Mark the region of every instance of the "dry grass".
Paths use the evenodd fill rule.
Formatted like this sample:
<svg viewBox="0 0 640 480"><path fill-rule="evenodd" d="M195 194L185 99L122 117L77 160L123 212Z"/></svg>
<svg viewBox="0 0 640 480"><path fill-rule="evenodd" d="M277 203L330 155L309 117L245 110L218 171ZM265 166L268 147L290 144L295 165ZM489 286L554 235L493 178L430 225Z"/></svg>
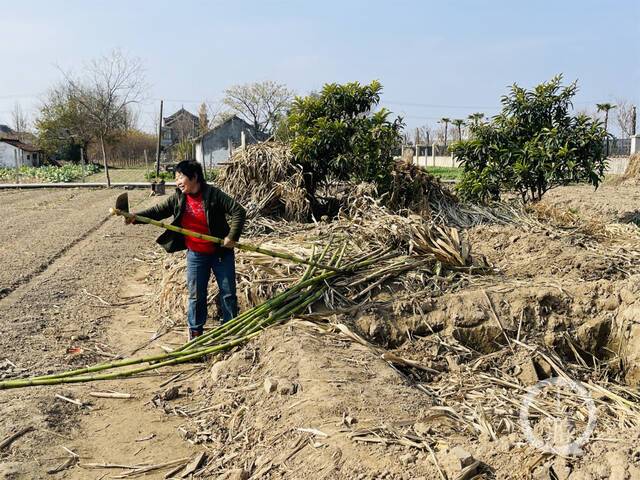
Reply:
<svg viewBox="0 0 640 480"><path fill-rule="evenodd" d="M275 216L292 221L304 222L309 219L311 212L310 202L307 198L301 169L294 164L292 155L288 146L279 143L271 142L252 145L242 150L235 151L229 163L222 169L216 181L222 190L235 198L247 208L248 218L253 218L259 215L264 216Z"/></svg>
<svg viewBox="0 0 640 480"><path fill-rule="evenodd" d="M640 154L636 153L630 157L628 165L622 178L624 182L636 184L640 182Z"/></svg>

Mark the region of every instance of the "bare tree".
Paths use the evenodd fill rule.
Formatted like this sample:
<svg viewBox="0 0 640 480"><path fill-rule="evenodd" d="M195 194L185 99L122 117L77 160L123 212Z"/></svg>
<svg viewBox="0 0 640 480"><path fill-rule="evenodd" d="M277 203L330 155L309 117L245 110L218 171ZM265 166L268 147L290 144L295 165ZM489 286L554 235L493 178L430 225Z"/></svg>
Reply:
<svg viewBox="0 0 640 480"><path fill-rule="evenodd" d="M264 81L250 84L232 86L226 90L223 102L234 112L249 122L259 131L272 132L279 118L285 114L293 99L294 93L284 85L271 81Z"/></svg>
<svg viewBox="0 0 640 480"><path fill-rule="evenodd" d="M13 127L21 141L23 140L23 134L27 132L29 127L29 121L27 116L22 109L20 103L16 102L12 111L11 115Z"/></svg>
<svg viewBox="0 0 640 480"><path fill-rule="evenodd" d="M73 98L77 103L87 119L94 136L100 145L108 188L111 184L105 147L105 142L112 138L115 134L127 128L131 118L131 108L143 99L146 86L142 65L139 60L128 57L119 50L114 50L109 54L91 61L86 67L85 75L80 79L74 79L70 75L66 75Z"/></svg>
<svg viewBox="0 0 640 480"><path fill-rule="evenodd" d="M628 101L620 98L617 102L616 117L616 121L621 133L625 137L630 137L636 133L634 130L635 125L636 107Z"/></svg>
<svg viewBox="0 0 640 480"><path fill-rule="evenodd" d="M421 140L427 145L433 144L432 143L434 139L434 131L432 127L428 124L426 124L418 128L418 133L420 137Z"/></svg>

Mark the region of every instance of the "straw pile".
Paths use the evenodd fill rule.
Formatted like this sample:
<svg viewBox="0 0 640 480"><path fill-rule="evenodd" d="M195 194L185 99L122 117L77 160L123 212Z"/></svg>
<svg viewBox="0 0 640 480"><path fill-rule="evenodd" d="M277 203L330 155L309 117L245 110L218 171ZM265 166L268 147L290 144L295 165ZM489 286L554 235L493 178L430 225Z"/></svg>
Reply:
<svg viewBox="0 0 640 480"><path fill-rule="evenodd" d="M351 215L362 209L379 204L388 208L388 214L402 214L415 213L438 222L464 228L484 222L503 222L505 212L490 208L462 205L455 196L436 178L413 164L400 160L395 163L389 192L381 193L372 184L337 181L327 181L320 185L312 195L308 192L301 168L297 165L288 146L277 142L266 142L235 151L230 161L222 168L216 182L218 186L245 206L250 221L248 228L251 233L263 233L274 229L264 223L264 219L275 219L301 223L308 222L326 215L331 218L340 213Z"/></svg>
<svg viewBox="0 0 640 480"><path fill-rule="evenodd" d="M578 435L592 427L597 416L597 430L637 429L640 425L640 395L629 388L607 379L606 364L568 363L542 346L536 345L536 339L526 340L511 337L508 346L489 355L481 355L450 338L443 339L439 334L421 340L420 351L439 353L430 360L415 361L403 359L401 350L392 356L350 332L344 324L337 324L333 330L376 351L418 388L434 400L434 406L424 413L424 418L398 425L380 425L357 429L349 435L354 441L399 444L429 451L431 446L460 435L478 440L496 441L500 437L513 433L519 434L520 440L524 442L522 427L523 421L531 425L533 437L552 430L546 422L564 418L572 424ZM564 456L572 452L562 451L567 439L551 438L546 446L558 449L553 452ZM550 377L560 378L535 391L530 385ZM523 397L530 394L532 401L528 410L523 410ZM425 425L438 426L425 429Z"/></svg>
<svg viewBox="0 0 640 480"><path fill-rule="evenodd" d="M354 202L351 209L340 214L334 221L305 224L271 220L269 233L251 237L251 241L271 249L309 258L313 249L321 247L327 239L347 243L347 256L357 256L380 251L393 252L393 256L379 262L377 271L363 271L363 277L354 278L350 276L336 282L345 289L338 297L326 300L333 306L347 307L370 299L381 291L411 292L416 299L425 295L440 294L467 281L467 274L489 271L485 257L474 255L468 240L455 228L437 224L419 215L402 216L393 214L376 199L360 195L359 199L364 205ZM276 292L288 287L302 274L302 267L249 252L236 252L236 272L239 307L243 310L271 298ZM183 324L187 301L185 282L185 256L173 256L164 259L161 280L156 291L161 315L168 320L167 326ZM210 314L215 319L218 315L218 288L215 282L210 282L208 300ZM441 276L444 270L443 265L458 275L454 279ZM400 294L397 300L405 306L414 303ZM251 222L263 220L259 217Z"/></svg>
<svg viewBox="0 0 640 480"><path fill-rule="evenodd" d="M635 154L631 155L630 159L624 174L623 174L622 178L622 182L636 184L640 183L640 152Z"/></svg>
<svg viewBox="0 0 640 480"><path fill-rule="evenodd" d="M236 150L229 162L221 171L216 181L219 187L246 207L248 219L259 216L278 217L293 221L303 222L309 220L311 208L306 192L301 168L294 164L292 153L287 145L276 142L266 142L248 146L244 149Z"/></svg>

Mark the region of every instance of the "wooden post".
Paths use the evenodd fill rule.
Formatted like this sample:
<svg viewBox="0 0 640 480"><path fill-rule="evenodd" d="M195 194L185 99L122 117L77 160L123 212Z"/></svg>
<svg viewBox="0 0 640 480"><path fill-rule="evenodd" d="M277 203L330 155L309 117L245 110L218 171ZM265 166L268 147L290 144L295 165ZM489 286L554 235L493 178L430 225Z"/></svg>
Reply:
<svg viewBox="0 0 640 480"><path fill-rule="evenodd" d="M233 146L231 138L229 136L228 141L228 152L229 158L230 160L233 152Z"/></svg>
<svg viewBox="0 0 640 480"><path fill-rule="evenodd" d="M204 175L206 181L207 175L207 170L206 161L204 155L204 137L201 137L199 141L200 143L201 161ZM194 157L197 162L197 154L198 142L194 142Z"/></svg>
<svg viewBox="0 0 640 480"><path fill-rule="evenodd" d="M82 181L84 184L85 180L85 174L86 176L85 167L85 162L84 151L83 147L80 147L81 164L82 170Z"/></svg>
<svg viewBox="0 0 640 480"><path fill-rule="evenodd" d="M16 179L16 183L20 183L19 180L19 168L18 151L18 147L15 147L14 153L16 172L15 170Z"/></svg>
<svg viewBox="0 0 640 480"><path fill-rule="evenodd" d="M241 147L243 151L246 147L246 139L245 132L243 129L241 132Z"/></svg>
<svg viewBox="0 0 640 480"><path fill-rule="evenodd" d="M416 127L415 138L415 155L416 157L415 164L419 166L419 145L420 141L419 134L419 128Z"/></svg>
<svg viewBox="0 0 640 480"><path fill-rule="evenodd" d="M147 149L144 149L145 168L145 174L147 175L149 174L148 157L148 153Z"/></svg>
<svg viewBox="0 0 640 480"><path fill-rule="evenodd" d="M161 99L160 106L160 113L158 131L157 151L156 154L156 178L159 177L160 171L160 156L161 146L162 126L163 102Z"/></svg>

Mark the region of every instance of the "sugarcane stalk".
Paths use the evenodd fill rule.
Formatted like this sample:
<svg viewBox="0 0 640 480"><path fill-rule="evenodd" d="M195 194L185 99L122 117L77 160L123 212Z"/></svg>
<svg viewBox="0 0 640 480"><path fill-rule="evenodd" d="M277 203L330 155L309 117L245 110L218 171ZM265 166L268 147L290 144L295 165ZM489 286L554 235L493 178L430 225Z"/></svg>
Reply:
<svg viewBox="0 0 640 480"><path fill-rule="evenodd" d="M252 323L247 325L241 324L243 332L241 336L221 344L182 351L178 351L134 359L114 361L61 373L54 375L48 375L19 380L11 380L0 382L0 390L4 389L43 385L51 385L63 383L71 383L118 378L122 378L153 369L184 362L243 343L258 334L267 326L296 313L321 297L321 293L312 291L300 296L294 301L281 307L266 318L263 316L269 313L269 309L261 309L262 318L260 322L261 315L256 316ZM96 372L133 365L141 363L150 363L149 366L122 372L116 372L112 374L83 376L83 374Z"/></svg>
<svg viewBox="0 0 640 480"><path fill-rule="evenodd" d="M56 378L41 378L37 377L28 379L16 380L12 380L0 382L0 390L33 386L65 384L70 383L81 383L100 380L109 380L129 377L141 373L166 366L174 365L194 360L209 354L214 353L228 349L245 342L258 335L261 332L255 332L242 338L234 340L222 345L213 346L190 354L186 354L165 361L134 369L122 372L115 372L107 374L84 376L76 376Z"/></svg>
<svg viewBox="0 0 640 480"><path fill-rule="evenodd" d="M93 381L126 378L137 374L167 366L179 364L200 358L206 355L218 353L248 341L260 334L266 327L270 326L303 310L322 296L326 287L323 287L317 291L312 291L296 300L293 304L285 306L262 321L254 324L252 329L240 337L230 340L225 343L211 346L193 351L177 352L120 362L111 362L111 364L103 364L74 371L75 375L69 375L70 371L57 376L46 376L0 382L0 390L34 386L52 385L72 383L80 383ZM117 367L127 366L148 361L156 361L149 365L125 371L121 371L105 374L82 376L77 372L90 373Z"/></svg>
<svg viewBox="0 0 640 480"><path fill-rule="evenodd" d="M250 319L262 314L266 309L270 308L278 301L286 300L289 294L291 287L285 291L260 305L253 308L242 313L211 331L186 343L178 349L178 351L191 349L195 346L202 344L208 339L212 340L235 333L242 328L239 324L247 321ZM308 279L311 274L315 271L316 267L310 264L301 279L298 282L298 284ZM331 238L316 261L321 262L326 255L332 243ZM315 245L314 245L311 258L315 260Z"/></svg>
<svg viewBox="0 0 640 480"><path fill-rule="evenodd" d="M173 225L151 219L150 218L134 214L115 208L111 208L109 212L113 215L120 215L138 222L150 224L188 236L209 241L222 246L225 240L213 236L199 233ZM254 245L236 242L235 247L241 250L248 251L291 261L295 263L309 265L337 272L341 272L344 270L327 265L318 264L309 260L286 253L278 252Z"/></svg>
<svg viewBox="0 0 640 480"><path fill-rule="evenodd" d="M181 363L226 350L254 338L266 328L302 311L322 297L329 286L324 281L337 275L336 269L312 276L317 268L326 267L316 262L310 265L300 281L280 294L247 311L209 333L193 340L174 352L133 359L125 359L96 365L57 374L0 382L0 390L4 389L43 385L52 385L66 383L78 383L129 377L147 371ZM369 266L383 258L393 257L382 252L382 256L373 256L367 255L348 264L344 268L353 271ZM149 365L124 371L93 375L87 374L134 365L148 362ZM346 244L333 255L329 263L339 265L346 250ZM328 245L318 258L323 259L328 250Z"/></svg>

